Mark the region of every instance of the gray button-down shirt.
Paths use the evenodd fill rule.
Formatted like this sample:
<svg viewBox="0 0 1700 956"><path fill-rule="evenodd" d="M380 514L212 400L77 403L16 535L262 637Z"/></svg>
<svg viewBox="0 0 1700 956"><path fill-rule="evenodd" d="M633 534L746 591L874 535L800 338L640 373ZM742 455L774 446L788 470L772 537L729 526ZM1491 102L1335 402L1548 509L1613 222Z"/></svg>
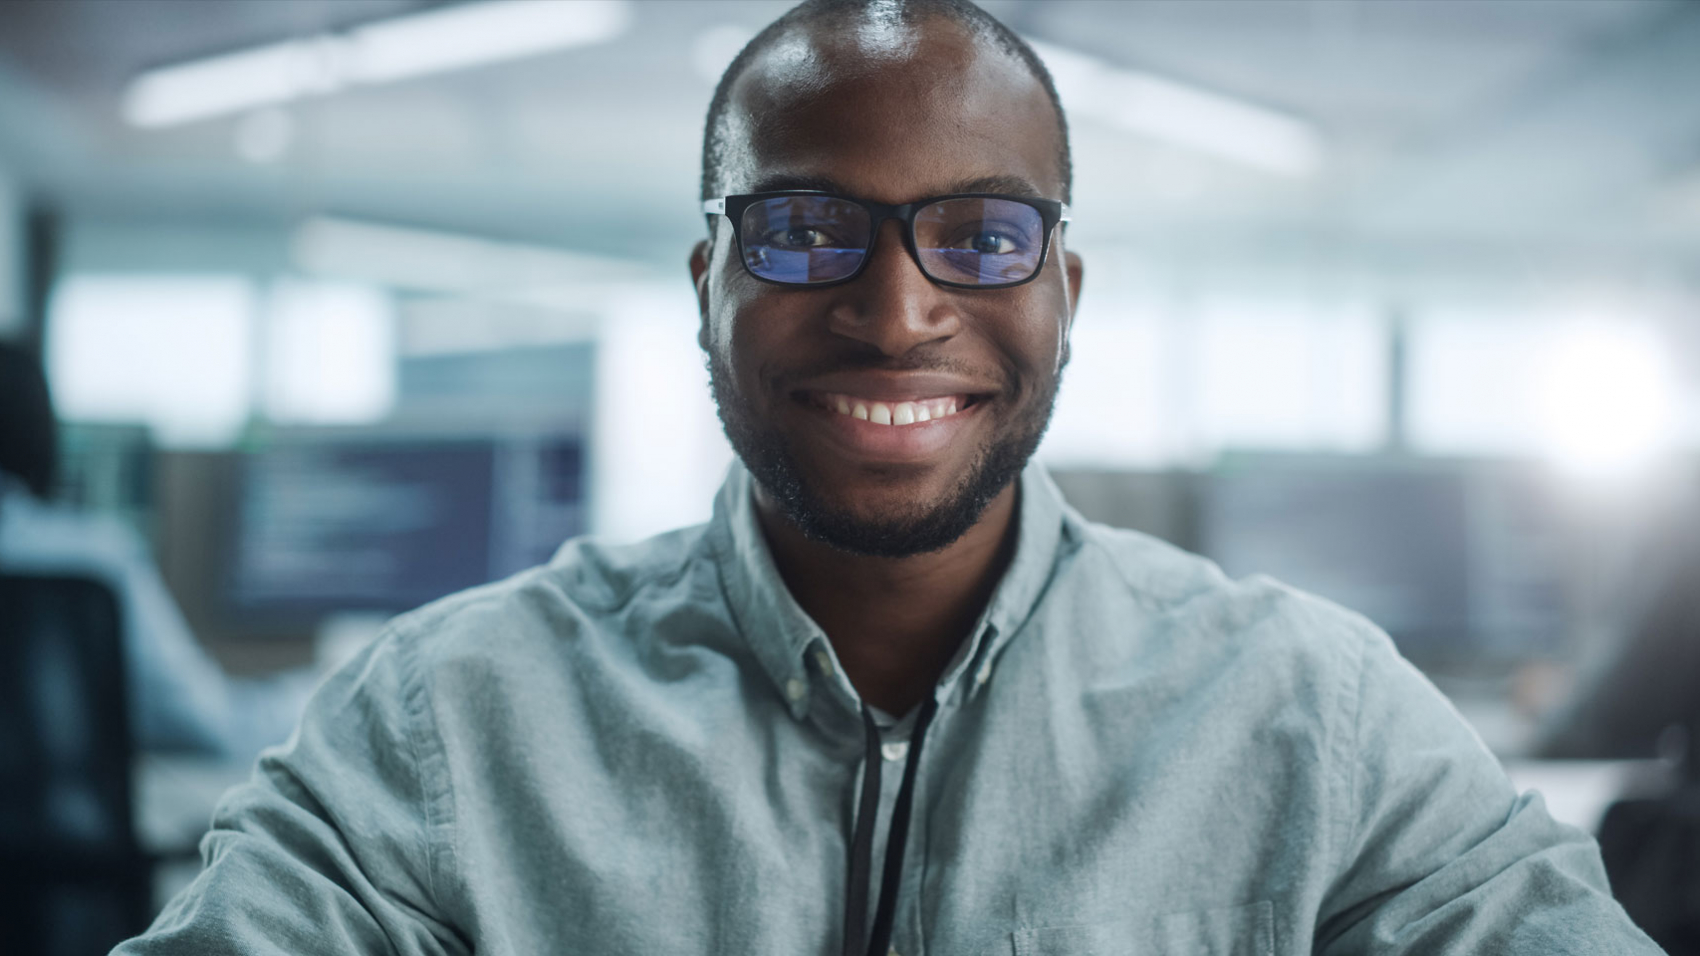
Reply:
<svg viewBox="0 0 1700 956"><path fill-rule="evenodd" d="M206 869L124 953L403 954L835 954L842 940L849 848L866 746L857 697L825 637L785 590L754 518L749 475L735 467L707 524L626 548L574 540L547 566L409 613L319 691L297 733L222 801L202 848ZM1022 476L1017 554L980 621L937 687L938 711L921 752L892 946L904 956L999 954L1646 954L1658 952L1610 898L1594 842L1549 818L1538 795L1518 797L1493 758L1442 697L1362 618L1264 579L1229 581L1212 564L1140 535L1088 523L1067 507L1040 468ZM884 728L882 830L895 796L908 720Z"/></svg>

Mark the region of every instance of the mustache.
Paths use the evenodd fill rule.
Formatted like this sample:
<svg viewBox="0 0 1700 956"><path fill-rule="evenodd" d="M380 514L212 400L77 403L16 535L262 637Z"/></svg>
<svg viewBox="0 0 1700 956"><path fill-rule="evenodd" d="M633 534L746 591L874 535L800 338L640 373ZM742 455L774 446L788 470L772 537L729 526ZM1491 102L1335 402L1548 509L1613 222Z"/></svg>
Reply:
<svg viewBox="0 0 1700 956"><path fill-rule="evenodd" d="M897 357L874 354L847 354L817 361L805 366L788 370L774 378L779 387L789 389L797 383L841 372L863 372L868 371L930 373L946 374L979 381L996 381L1006 390L1014 383L1014 377L1010 370L1000 366L989 369L941 356L914 352Z"/></svg>

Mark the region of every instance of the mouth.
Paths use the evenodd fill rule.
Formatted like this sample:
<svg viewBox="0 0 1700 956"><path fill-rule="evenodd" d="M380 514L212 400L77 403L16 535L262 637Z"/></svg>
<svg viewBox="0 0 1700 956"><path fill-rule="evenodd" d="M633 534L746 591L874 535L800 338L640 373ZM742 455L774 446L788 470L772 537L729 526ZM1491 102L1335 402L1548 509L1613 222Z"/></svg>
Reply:
<svg viewBox="0 0 1700 956"><path fill-rule="evenodd" d="M800 392L795 396L800 402L831 413L879 426L901 428L950 419L964 414L982 400L983 396L964 394L924 397L896 401L870 398L848 394L825 392Z"/></svg>
<svg viewBox="0 0 1700 956"><path fill-rule="evenodd" d="M872 465L926 465L939 463L966 447L973 427L992 396L967 393L902 396L888 392L881 397L822 391L793 392L795 402L816 424L807 432L840 459Z"/></svg>

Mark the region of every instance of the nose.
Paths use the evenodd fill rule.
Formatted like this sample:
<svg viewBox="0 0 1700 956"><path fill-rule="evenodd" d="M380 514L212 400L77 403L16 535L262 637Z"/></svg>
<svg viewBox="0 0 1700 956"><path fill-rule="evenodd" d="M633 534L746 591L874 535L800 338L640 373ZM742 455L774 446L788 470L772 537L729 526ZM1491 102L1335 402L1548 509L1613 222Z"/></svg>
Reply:
<svg viewBox="0 0 1700 956"><path fill-rule="evenodd" d="M837 294L828 316L828 328L835 334L870 345L889 357L901 356L919 346L948 339L960 331L962 319L953 295L927 278L905 246L902 223L890 219L881 226L864 270L856 279L834 290Z"/></svg>

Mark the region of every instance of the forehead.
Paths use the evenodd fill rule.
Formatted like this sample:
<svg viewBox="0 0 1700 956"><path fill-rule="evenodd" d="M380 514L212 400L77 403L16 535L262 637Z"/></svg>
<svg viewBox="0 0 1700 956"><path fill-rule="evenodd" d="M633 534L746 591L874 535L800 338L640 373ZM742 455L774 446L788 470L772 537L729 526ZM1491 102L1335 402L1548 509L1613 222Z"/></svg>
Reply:
<svg viewBox="0 0 1700 956"><path fill-rule="evenodd" d="M729 193L821 180L839 183L862 198L897 203L953 190L964 182L993 179L1022 180L1043 196L1061 198L1058 123L1043 87L1020 60L961 24L938 18L908 24L895 18L865 17L795 29L765 49L734 85L728 116L729 148L722 165Z"/></svg>

